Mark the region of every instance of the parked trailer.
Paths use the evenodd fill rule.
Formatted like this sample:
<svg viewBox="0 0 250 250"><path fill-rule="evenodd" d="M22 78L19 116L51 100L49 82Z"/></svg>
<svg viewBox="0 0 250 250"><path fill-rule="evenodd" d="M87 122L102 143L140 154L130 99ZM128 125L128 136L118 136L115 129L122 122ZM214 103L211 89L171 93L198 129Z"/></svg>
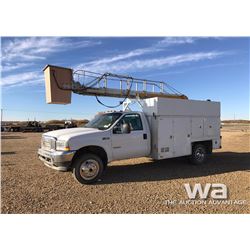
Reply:
<svg viewBox="0 0 250 250"><path fill-rule="evenodd" d="M46 130L50 131L62 129L67 128L73 128L77 127L76 123L70 120L69 121L65 121L64 124L45 124L47 125L43 128Z"/></svg>
<svg viewBox="0 0 250 250"><path fill-rule="evenodd" d="M42 132L44 131L43 128L39 122L35 121L29 121L26 126L24 126L21 128L22 132Z"/></svg>
<svg viewBox="0 0 250 250"><path fill-rule="evenodd" d="M21 126L15 125L11 125L7 126L2 127L4 128L4 131L11 132L20 132L21 130Z"/></svg>
<svg viewBox="0 0 250 250"><path fill-rule="evenodd" d="M44 128L44 130L50 131L62 129L65 127L61 124L46 124Z"/></svg>
<svg viewBox="0 0 250 250"><path fill-rule="evenodd" d="M12 125L4 126L4 131L11 132L42 132L44 131L43 128L39 122L35 121L30 121L25 125Z"/></svg>

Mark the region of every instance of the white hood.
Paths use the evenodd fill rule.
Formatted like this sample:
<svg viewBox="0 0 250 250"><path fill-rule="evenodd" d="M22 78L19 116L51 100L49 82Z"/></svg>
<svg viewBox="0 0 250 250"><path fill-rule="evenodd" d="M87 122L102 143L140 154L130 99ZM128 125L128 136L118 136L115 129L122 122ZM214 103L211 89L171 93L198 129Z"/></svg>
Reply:
<svg viewBox="0 0 250 250"><path fill-rule="evenodd" d="M81 135L94 133L98 133L98 132L102 133L103 131L97 129L91 128L70 128L66 129L62 129L48 132L43 134L45 136L49 136L54 137L58 139L69 139L69 138Z"/></svg>

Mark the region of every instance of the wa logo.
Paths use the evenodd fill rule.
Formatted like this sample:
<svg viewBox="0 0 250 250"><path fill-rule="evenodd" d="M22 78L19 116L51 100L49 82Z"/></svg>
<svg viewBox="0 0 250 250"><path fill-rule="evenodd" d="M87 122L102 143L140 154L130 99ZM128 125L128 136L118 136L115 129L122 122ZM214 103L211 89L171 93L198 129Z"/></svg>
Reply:
<svg viewBox="0 0 250 250"><path fill-rule="evenodd" d="M214 184L208 183L203 188L200 183L196 183L193 188L193 190L190 185L191 184L184 184L185 189L188 195L189 199L196 199L196 198L198 195L200 199L207 199L210 193L211 198L216 199L227 199L227 188L225 184L217 183L212 183Z"/></svg>

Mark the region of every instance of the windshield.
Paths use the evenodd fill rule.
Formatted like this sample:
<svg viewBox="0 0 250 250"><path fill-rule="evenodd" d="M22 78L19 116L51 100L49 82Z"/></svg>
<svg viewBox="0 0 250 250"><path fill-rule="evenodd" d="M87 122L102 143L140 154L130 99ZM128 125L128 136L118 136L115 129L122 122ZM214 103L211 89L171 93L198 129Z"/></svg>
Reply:
<svg viewBox="0 0 250 250"><path fill-rule="evenodd" d="M105 114L97 115L97 116L84 126L84 127L89 128L96 128L101 130L105 130L111 127L115 122L122 114L123 113L107 113Z"/></svg>

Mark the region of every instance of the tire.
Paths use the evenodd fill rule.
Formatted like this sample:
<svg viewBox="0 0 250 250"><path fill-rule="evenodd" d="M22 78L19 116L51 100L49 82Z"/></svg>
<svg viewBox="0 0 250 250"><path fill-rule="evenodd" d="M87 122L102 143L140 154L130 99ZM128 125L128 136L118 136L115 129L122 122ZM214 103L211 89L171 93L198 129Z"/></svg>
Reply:
<svg viewBox="0 0 250 250"><path fill-rule="evenodd" d="M206 161L207 157L207 152L206 147L202 144L195 144L192 149L192 154L190 158L191 163L195 164L196 165L200 165L204 163Z"/></svg>
<svg viewBox="0 0 250 250"><path fill-rule="evenodd" d="M94 154L90 153L86 153L86 154L80 156L75 159L73 163L73 175L74 177L79 183L84 184L89 184L97 182L100 177L102 176L104 168L104 166L103 162L100 157ZM86 170L84 172L83 168L84 169Z"/></svg>

